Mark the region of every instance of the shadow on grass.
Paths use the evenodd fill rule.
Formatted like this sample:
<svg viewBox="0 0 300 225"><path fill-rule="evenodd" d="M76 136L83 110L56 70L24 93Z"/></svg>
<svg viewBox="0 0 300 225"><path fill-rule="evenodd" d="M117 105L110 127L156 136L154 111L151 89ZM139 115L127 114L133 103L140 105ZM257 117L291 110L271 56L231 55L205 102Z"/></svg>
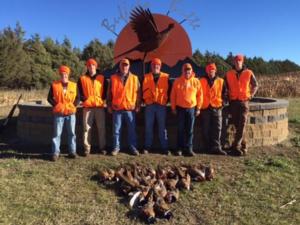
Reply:
<svg viewBox="0 0 300 225"><path fill-rule="evenodd" d="M50 147L46 146L35 146L18 143L10 144L12 143L1 143L0 146L0 159L7 158L26 159L33 159L50 160L50 155L49 153L45 151L41 151L41 148L45 148L47 149Z"/></svg>

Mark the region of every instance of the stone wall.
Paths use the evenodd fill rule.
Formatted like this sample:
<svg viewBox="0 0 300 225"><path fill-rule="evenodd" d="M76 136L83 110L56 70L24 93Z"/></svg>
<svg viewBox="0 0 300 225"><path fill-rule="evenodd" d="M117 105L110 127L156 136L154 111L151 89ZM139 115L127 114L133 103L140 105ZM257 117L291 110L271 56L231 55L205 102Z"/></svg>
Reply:
<svg viewBox="0 0 300 225"><path fill-rule="evenodd" d="M263 146L275 144L284 140L288 134L288 125L287 110L288 102L284 100L264 99L256 99L250 103L250 109L246 133L248 146ZM53 132L51 107L47 105L31 104L26 103L19 106L20 111L18 119L17 132L19 138L28 143L35 144L49 145L51 142L52 131ZM176 148L177 126L176 116L172 115L168 107L167 125L170 149ZM143 110L137 114L137 124L138 144L140 148L143 146L144 138L144 115ZM231 144L234 131L234 127L230 123L230 119L225 119L224 120L223 144ZM79 108L76 116L77 120L76 129L78 146L80 146L82 142L82 109ZM198 117L195 125L194 146L196 150L201 148L201 125ZM110 147L112 134L111 123L112 119L110 114L106 113L106 125L107 143ZM122 132L122 139L121 144L126 147L126 128ZM154 148L157 149L159 148L158 138L156 134L154 137ZM96 135L96 129L94 128L93 141L97 146ZM66 130L64 130L62 144L66 143ZM223 112L225 118L229 117L228 116L226 107Z"/></svg>

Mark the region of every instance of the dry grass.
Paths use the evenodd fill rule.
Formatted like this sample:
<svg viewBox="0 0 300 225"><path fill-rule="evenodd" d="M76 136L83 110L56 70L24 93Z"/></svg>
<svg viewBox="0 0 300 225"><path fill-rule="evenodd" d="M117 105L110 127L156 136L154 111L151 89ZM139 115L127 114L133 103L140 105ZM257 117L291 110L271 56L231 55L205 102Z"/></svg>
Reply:
<svg viewBox="0 0 300 225"><path fill-rule="evenodd" d="M0 119L8 116L9 113L12 107L17 101L20 95L22 94L22 99L21 97L20 103L24 102L28 102L32 101L41 100L46 103L47 93L48 95L48 90L45 89L41 90L7 90L3 89L5 90L0 90ZM15 110L14 116L18 116L18 109Z"/></svg>
<svg viewBox="0 0 300 225"><path fill-rule="evenodd" d="M44 89L42 90L29 90L31 91L25 90L5 90L5 89L0 91L0 106L12 106L17 100L22 93L22 98L20 102L34 101L37 100L43 100L47 98L48 90Z"/></svg>
<svg viewBox="0 0 300 225"><path fill-rule="evenodd" d="M300 72L296 72L298 73L293 73L274 75L257 75L257 78L259 83L259 87L258 91L257 96L270 97L299 97L300 95Z"/></svg>

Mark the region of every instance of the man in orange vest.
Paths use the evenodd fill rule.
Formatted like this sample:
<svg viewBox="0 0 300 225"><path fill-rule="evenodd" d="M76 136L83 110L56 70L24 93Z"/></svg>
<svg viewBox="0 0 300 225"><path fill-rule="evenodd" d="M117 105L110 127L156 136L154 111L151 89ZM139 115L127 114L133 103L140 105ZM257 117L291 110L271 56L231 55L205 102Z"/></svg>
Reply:
<svg viewBox="0 0 300 225"><path fill-rule="evenodd" d="M108 88L107 101L108 111L112 113L113 119L113 149L111 153L113 156L117 155L120 150L120 133L122 126L123 120L125 120L127 126L128 138L127 136L129 148L132 155L139 155L139 151L137 149L136 122L136 112L139 112L140 108L140 86L139 82L138 77L130 72L130 63L128 59L125 58L120 61L119 66L120 72L111 76L110 83Z"/></svg>
<svg viewBox="0 0 300 225"><path fill-rule="evenodd" d="M168 99L168 92L170 88L169 78L169 74L161 72L161 60L158 58L154 58L151 63L151 68L152 72L144 75L143 86L142 88L143 92L143 99L146 106L145 109L145 143L143 153L147 154L152 145L153 137L153 129L155 118L158 125L158 133L161 146L163 154L169 155L170 153L168 150L168 140L166 126L166 106Z"/></svg>
<svg viewBox="0 0 300 225"><path fill-rule="evenodd" d="M201 130L203 135L205 150L211 153L215 154L226 155L227 153L222 150L220 142L221 135L222 121L222 114L223 100L225 96L226 92L226 88L224 80L216 75L217 69L215 63L209 63L206 67L206 76L199 79L201 83L203 92L203 102L201 110Z"/></svg>
<svg viewBox="0 0 300 225"><path fill-rule="evenodd" d="M93 123L96 122L98 138L98 150L100 153L105 155L106 153L105 146L106 148L105 115L104 105L105 103L106 83L103 75L98 73L97 70L98 65L95 59L89 58L86 63L87 73L81 76L78 81L78 86L81 98L83 109L83 138L84 156L86 156L90 153L91 149L91 145L92 129Z"/></svg>
<svg viewBox="0 0 300 225"><path fill-rule="evenodd" d="M182 155L183 149L188 156L194 156L195 154L193 150L193 133L195 117L200 115L200 111L202 104L203 100L203 96L201 84L198 78L196 78L192 68L191 64L187 63L183 65L182 71L182 75L174 81L171 93L171 106L173 114L177 115L178 121L178 133L177 137L178 143L177 155Z"/></svg>
<svg viewBox="0 0 300 225"><path fill-rule="evenodd" d="M70 68L62 65L59 69L59 72L61 79L53 82L50 88L48 95L48 102L53 106L54 124L54 132L52 140L52 155L51 160L55 161L59 158L60 150L61 135L63 130L64 122L66 125L68 137L69 158L76 158L76 138L75 129L76 119L75 115L76 111L76 107L80 100L77 86L75 82L69 81Z"/></svg>
<svg viewBox="0 0 300 225"><path fill-rule="evenodd" d="M252 71L248 69L244 66L244 55L237 55L234 59L234 68L226 73L225 79L228 88L229 102L229 108L233 125L235 126L236 130L233 143L231 147L229 154L237 156L245 155L247 152L246 142L244 137L246 122L247 124L247 117L249 109L249 101L255 94L258 88L257 81Z"/></svg>

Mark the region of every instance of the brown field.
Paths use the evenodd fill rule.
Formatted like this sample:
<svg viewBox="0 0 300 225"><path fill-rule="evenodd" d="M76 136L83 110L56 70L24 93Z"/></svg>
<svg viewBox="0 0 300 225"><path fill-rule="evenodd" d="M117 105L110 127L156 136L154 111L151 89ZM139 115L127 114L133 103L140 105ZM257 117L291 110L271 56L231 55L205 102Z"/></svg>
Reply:
<svg viewBox="0 0 300 225"><path fill-rule="evenodd" d="M17 100L22 93L22 100L21 98L20 102L34 101L37 100L46 99L47 98L48 90L44 89L45 90L20 90L16 89L12 90L7 90L3 89L5 90L0 90L0 106L12 106Z"/></svg>
<svg viewBox="0 0 300 225"><path fill-rule="evenodd" d="M300 95L300 72L296 72L294 73L283 74L277 75L257 75L257 78L259 83L259 87L258 91L257 96L270 97L299 97Z"/></svg>
<svg viewBox="0 0 300 225"><path fill-rule="evenodd" d="M3 89L5 90L0 90L0 118L3 118L7 116L12 107L16 102L20 95L22 94L22 97L19 103L40 100L46 101L48 90L44 89L45 90L7 90ZM18 115L18 110L17 108L14 114L15 116Z"/></svg>

